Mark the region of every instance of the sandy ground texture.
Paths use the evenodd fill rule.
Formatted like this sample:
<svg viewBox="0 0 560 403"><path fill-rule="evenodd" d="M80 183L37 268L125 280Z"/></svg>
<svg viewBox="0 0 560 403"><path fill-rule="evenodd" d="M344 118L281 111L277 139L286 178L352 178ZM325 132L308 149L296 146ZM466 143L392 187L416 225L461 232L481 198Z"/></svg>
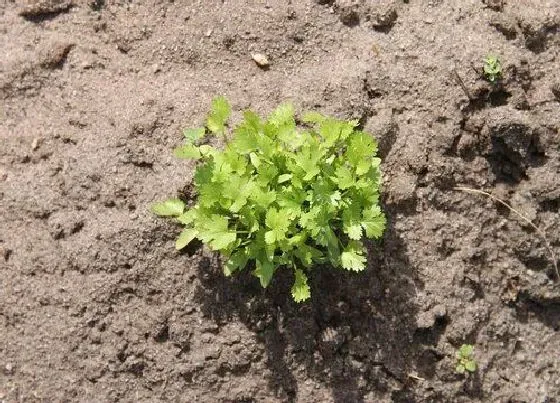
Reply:
<svg viewBox="0 0 560 403"><path fill-rule="evenodd" d="M532 220L545 235L556 255L560 255L560 3L556 0L291 0L167 0L2 0L0 12L0 401L5 402L485 402L560 402L560 290L549 251L539 233L505 207L485 197L452 190L458 184L490 191ZM318 268L312 276L313 300L297 306L289 297L290 274L280 275L265 292L249 272L233 279L223 277L218 257L200 247L181 254L172 248L178 227L149 213L149 203L183 191L191 183L193 164L174 159L170 150L181 142L181 129L202 123L211 98L221 93L230 99L237 119L246 107L265 114L287 99L301 109L314 109L343 118L357 118L381 143L384 177L383 205L390 222L383 241L370 245L369 271L359 275ZM471 376L455 374L455 352L462 343L474 344L478 370ZM490 53L499 55L503 64L503 82L492 86L481 77L482 58ZM271 65L263 70L251 58L251 53L265 53Z"/></svg>

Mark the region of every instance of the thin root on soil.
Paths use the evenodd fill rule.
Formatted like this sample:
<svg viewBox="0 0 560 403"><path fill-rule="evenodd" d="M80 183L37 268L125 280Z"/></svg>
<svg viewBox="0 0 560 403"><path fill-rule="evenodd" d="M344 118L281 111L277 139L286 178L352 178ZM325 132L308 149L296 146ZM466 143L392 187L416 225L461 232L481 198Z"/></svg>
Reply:
<svg viewBox="0 0 560 403"><path fill-rule="evenodd" d="M488 192L481 190L466 187L462 186L458 186L453 188L453 190L465 192L475 194L483 195L499 203L514 213L518 216L535 230L539 235L542 239L551 257L557 280L560 280L560 276L557 264L556 256L547 238L545 233L540 229L530 220L520 212L514 208L509 204Z"/></svg>

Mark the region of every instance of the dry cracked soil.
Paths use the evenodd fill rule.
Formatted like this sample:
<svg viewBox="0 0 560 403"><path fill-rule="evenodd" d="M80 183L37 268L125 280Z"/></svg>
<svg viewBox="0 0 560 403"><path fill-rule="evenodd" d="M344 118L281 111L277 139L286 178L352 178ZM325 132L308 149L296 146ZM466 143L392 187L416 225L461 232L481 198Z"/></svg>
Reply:
<svg viewBox="0 0 560 403"><path fill-rule="evenodd" d="M560 256L560 3L556 0L203 0L2 0L0 7L0 402L75 402L560 402L560 288L550 251ZM170 150L181 142L181 129L202 123L211 98L221 93L230 98L236 118L247 107L266 114L282 101L291 100L299 110L313 109L347 119L354 118L379 141L383 164L383 204L389 224L383 240L369 245L368 271L357 275L318 267L312 274L313 299L297 305L289 297L290 274L280 274L266 291L250 273L225 279L219 258L201 246L180 254L172 248L178 227L149 213L149 203L188 189L194 164L174 159ZM455 353L462 343L474 344L478 369L473 375L455 374ZM485 55L498 54L504 67L502 81L490 85L480 72ZM501 204L486 197L454 190L457 185L486 190L510 204L538 227L539 232ZM270 65L264 70L251 59L252 52L267 55Z"/></svg>

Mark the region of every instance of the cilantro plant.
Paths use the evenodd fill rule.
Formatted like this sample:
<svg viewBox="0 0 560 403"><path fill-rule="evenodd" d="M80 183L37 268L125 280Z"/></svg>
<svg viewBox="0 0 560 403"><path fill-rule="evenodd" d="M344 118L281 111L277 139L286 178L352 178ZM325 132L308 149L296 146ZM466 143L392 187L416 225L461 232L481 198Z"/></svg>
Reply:
<svg viewBox="0 0 560 403"><path fill-rule="evenodd" d="M204 128L189 129L184 132L185 143L173 151L178 158L199 160L194 177L196 200L193 207L187 208L183 200L171 199L152 205L152 211L158 215L172 217L185 227L176 240L176 249L183 248L196 238L225 257L224 272L227 276L248 267L266 288L277 270L288 269L293 271L294 283L291 291L294 301L300 302L310 298L308 274L316 264L329 264L335 267L358 272L366 269L366 251L361 238L380 238L384 230L386 219L379 206L380 159L376 157L377 143L371 136L357 129L358 121L342 121L315 113L304 114L301 126L296 125L293 106L283 103L264 120L251 111L244 112L244 120L231 131L226 125L231 109L226 99L221 97L214 99ZM221 149L202 143L204 136L222 135L225 144Z"/></svg>
<svg viewBox="0 0 560 403"><path fill-rule="evenodd" d="M502 76L502 66L498 56L488 55L483 61L483 69L484 75L488 81L492 83L496 83Z"/></svg>
<svg viewBox="0 0 560 403"><path fill-rule="evenodd" d="M466 371L472 373L476 371L476 362L473 356L474 346L467 344L463 344L460 348L456 353L456 358L457 362L456 367L456 372L462 374Z"/></svg>

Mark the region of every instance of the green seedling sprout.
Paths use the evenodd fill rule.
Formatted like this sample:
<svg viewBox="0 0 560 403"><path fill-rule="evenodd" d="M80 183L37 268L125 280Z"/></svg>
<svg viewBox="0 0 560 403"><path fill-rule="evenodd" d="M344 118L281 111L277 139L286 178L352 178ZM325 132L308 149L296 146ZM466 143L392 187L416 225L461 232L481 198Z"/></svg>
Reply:
<svg viewBox="0 0 560 403"><path fill-rule="evenodd" d="M485 78L490 82L494 84L501 79L502 75L502 66L500 61L498 57L493 55L488 55L483 61L483 70Z"/></svg>
<svg viewBox="0 0 560 403"><path fill-rule="evenodd" d="M467 344L463 344L460 348L456 353L456 359L457 361L455 369L457 373L462 374L466 372L470 373L474 373L476 370L476 363L473 356L474 346Z"/></svg>

